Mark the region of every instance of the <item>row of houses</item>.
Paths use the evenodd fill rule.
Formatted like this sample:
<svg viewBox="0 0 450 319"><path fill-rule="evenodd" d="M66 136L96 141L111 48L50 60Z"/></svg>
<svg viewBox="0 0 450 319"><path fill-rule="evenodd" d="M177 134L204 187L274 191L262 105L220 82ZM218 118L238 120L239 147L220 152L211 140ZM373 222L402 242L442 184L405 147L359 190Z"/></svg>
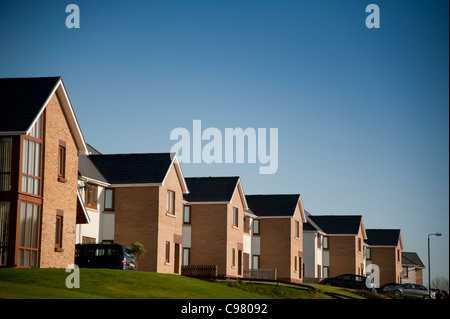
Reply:
<svg viewBox="0 0 450 319"><path fill-rule="evenodd" d="M252 195L246 194L240 177L185 177L176 155L168 153L122 154L102 154L85 141L61 77L17 78L0 79L0 267L64 267L74 262L75 247L76 243L118 243L128 245L133 241L141 242L147 251L139 262L139 270L176 274L189 267L215 265L219 277L243 277L249 270L276 269L278 279L293 282L316 281L320 278L339 275L343 273L365 274L369 265L376 264L380 271L380 284L391 282L409 282L422 283L422 270L424 266L415 252L404 252L400 229L365 229L362 216L312 215L304 209L300 194L274 194Z"/></svg>

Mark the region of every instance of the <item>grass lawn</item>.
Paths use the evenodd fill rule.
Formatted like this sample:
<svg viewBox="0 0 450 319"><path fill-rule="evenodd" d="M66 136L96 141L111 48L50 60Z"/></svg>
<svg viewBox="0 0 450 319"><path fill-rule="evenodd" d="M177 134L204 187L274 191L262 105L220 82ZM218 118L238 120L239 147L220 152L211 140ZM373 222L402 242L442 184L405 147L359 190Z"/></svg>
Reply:
<svg viewBox="0 0 450 319"><path fill-rule="evenodd" d="M142 272L102 269L80 269L80 288L67 289L66 284L66 279L69 274L63 269L25 269L4 268L0 270L0 298L13 299L39 298L50 299L98 299L102 298L113 299L142 299L258 299L262 298L267 299L323 299L332 298L330 294L338 294L340 298L365 298L348 291L341 290L337 288L318 285L308 285L296 286L287 284L261 283L242 281L221 281L209 282L182 276Z"/></svg>

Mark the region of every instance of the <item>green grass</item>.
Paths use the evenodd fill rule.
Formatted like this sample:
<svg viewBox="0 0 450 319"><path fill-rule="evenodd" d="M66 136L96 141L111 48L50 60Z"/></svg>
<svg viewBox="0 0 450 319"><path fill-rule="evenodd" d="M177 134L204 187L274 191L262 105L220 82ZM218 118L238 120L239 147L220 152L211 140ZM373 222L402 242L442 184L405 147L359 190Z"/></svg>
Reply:
<svg viewBox="0 0 450 319"><path fill-rule="evenodd" d="M297 285L224 280L211 282L175 275L104 269L80 269L80 288L74 288L70 289L66 287L66 279L69 274L63 269L26 269L0 268L0 298L7 299L96 299L104 298L111 299L173 299L285 299L328 299L336 296L341 299L364 298L368 296L360 296L352 291L318 285Z"/></svg>
<svg viewBox="0 0 450 319"><path fill-rule="evenodd" d="M71 299L102 298L124 299L129 298L137 299L142 298L169 298L186 299L209 298L213 299L220 298L232 299L233 298L242 299L265 298L262 296L237 289L195 279L181 276L152 273L102 269L80 269L80 288L68 289L65 284L68 273L63 269L0 269L0 298L12 298L16 299L35 298Z"/></svg>

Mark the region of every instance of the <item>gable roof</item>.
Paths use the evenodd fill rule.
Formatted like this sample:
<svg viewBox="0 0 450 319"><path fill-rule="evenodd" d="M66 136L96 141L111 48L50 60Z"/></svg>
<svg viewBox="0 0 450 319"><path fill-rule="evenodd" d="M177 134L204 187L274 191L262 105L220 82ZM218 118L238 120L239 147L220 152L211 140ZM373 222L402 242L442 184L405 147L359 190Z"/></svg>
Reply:
<svg viewBox="0 0 450 319"><path fill-rule="evenodd" d="M170 169L173 165L178 176L184 193L189 192L176 155L175 153L141 153L137 154L93 154L86 157L94 166L98 171L98 175L93 169L88 162L81 167L80 174L84 173L95 179L95 175L102 182L102 178L114 187L128 186L151 185L158 186L163 185ZM84 160L82 157L82 165Z"/></svg>
<svg viewBox="0 0 450 319"><path fill-rule="evenodd" d="M71 131L80 155L88 154L86 144L61 77L37 77L33 78L0 78L0 108L2 116L0 118L0 135L23 135L28 134L35 123L44 110L53 94L55 93L59 99L64 114L68 125Z"/></svg>
<svg viewBox="0 0 450 319"><path fill-rule="evenodd" d="M413 266L417 268L425 268L425 266L416 252L402 252L402 266Z"/></svg>
<svg viewBox="0 0 450 319"><path fill-rule="evenodd" d="M358 235L360 227L362 228L363 238L367 238L365 231L361 215L310 215L309 217L313 222L319 226L322 231L330 235Z"/></svg>
<svg viewBox="0 0 450 319"><path fill-rule="evenodd" d="M400 240L400 245L403 247L401 238L400 229L366 229L367 238L365 241L368 245L373 246L397 246Z"/></svg>
<svg viewBox="0 0 450 319"><path fill-rule="evenodd" d="M268 194L266 195L247 195L246 198L249 208L256 216L261 217L293 217L293 216L298 205L299 207L301 216L304 223L306 221L305 214L302 205L301 200L301 196L298 194Z"/></svg>
<svg viewBox="0 0 450 319"><path fill-rule="evenodd" d="M310 218L311 214L307 211L305 210L306 223L303 226L303 231L310 232L318 232L325 233L320 227L319 225L318 225Z"/></svg>
<svg viewBox="0 0 450 319"><path fill-rule="evenodd" d="M185 179L189 189L189 194L184 195L184 199L189 202L230 202L237 187L240 181L240 177L236 176L231 176L229 177L189 177Z"/></svg>

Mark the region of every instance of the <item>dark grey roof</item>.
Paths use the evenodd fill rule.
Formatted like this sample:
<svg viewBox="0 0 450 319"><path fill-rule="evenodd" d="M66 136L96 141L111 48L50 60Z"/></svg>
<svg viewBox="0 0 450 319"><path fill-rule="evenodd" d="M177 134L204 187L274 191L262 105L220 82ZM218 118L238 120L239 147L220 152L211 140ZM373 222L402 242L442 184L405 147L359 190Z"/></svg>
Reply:
<svg viewBox="0 0 450 319"><path fill-rule="evenodd" d="M320 227L325 233L330 234L358 234L362 219L362 216L358 215L311 215L307 217Z"/></svg>
<svg viewBox="0 0 450 319"><path fill-rule="evenodd" d="M106 180L111 184L128 184L151 183L162 183L172 162L171 153L143 153L141 154L112 154L90 155L88 157Z"/></svg>
<svg viewBox="0 0 450 319"><path fill-rule="evenodd" d="M414 266L420 268L425 268L425 266L422 262L420 258L417 253L413 252L402 252L402 265L405 266Z"/></svg>
<svg viewBox="0 0 450 319"><path fill-rule="evenodd" d="M303 224L303 231L311 231L318 232L316 231L325 232L310 218L308 218L312 215L307 211L305 210L306 223Z"/></svg>
<svg viewBox="0 0 450 319"><path fill-rule="evenodd" d="M298 194L278 194L274 195L247 195L246 198L247 204L250 210L256 215L260 217L290 217L294 215L297 203L298 203L300 195Z"/></svg>
<svg viewBox="0 0 450 319"><path fill-rule="evenodd" d="M87 177L101 182L109 183L106 179L92 162L89 158L89 156L82 155L78 157L78 171L80 176L81 176Z"/></svg>
<svg viewBox="0 0 450 319"><path fill-rule="evenodd" d="M397 246L399 241L400 235L400 229L366 229L367 238L365 241L368 245L381 246Z"/></svg>
<svg viewBox="0 0 450 319"><path fill-rule="evenodd" d="M39 78L0 78L0 132L25 132L29 127L60 79L60 77L41 77Z"/></svg>
<svg viewBox="0 0 450 319"><path fill-rule="evenodd" d="M226 202L230 201L237 185L239 178L240 177L235 176L231 177L195 177L185 178L186 183L189 190L189 194L184 194L184 199L189 202Z"/></svg>

